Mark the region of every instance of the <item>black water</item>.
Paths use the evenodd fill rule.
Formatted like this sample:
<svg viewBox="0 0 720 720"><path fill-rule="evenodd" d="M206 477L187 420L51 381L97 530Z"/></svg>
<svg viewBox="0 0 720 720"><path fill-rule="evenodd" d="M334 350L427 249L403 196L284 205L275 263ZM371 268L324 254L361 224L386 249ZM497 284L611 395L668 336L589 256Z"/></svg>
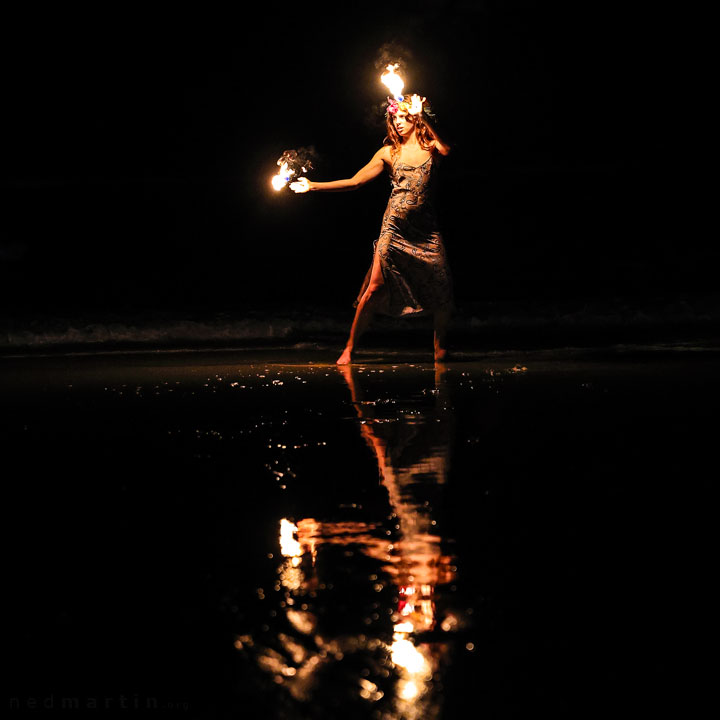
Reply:
<svg viewBox="0 0 720 720"><path fill-rule="evenodd" d="M363 354L353 371L340 372L323 351L148 353L4 359L1 378L8 569L9 707L19 714L61 713L136 716L166 711L202 718L456 718L474 715L495 718L644 716L671 705L689 712L710 676L699 659L709 613L715 414L720 394L715 349L664 346L467 355L444 370L418 360L411 352ZM296 548L282 552L281 521L293 523Z"/></svg>

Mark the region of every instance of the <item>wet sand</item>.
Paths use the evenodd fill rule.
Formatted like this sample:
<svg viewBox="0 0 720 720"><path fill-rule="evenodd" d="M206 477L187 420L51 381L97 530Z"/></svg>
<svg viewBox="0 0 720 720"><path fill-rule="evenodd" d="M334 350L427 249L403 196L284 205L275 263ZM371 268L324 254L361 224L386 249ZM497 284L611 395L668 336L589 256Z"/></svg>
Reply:
<svg viewBox="0 0 720 720"><path fill-rule="evenodd" d="M689 345L467 354L439 369L412 352L367 352L352 369L339 370L323 349L92 354L0 359L10 546L10 700L12 709L77 707L77 714L164 708L192 717L363 718L458 718L469 703L477 717L643 715L679 700L689 709L706 672L693 659L709 616L710 496L719 391L717 349ZM681 691L680 670L690 665L695 675L695 693Z"/></svg>

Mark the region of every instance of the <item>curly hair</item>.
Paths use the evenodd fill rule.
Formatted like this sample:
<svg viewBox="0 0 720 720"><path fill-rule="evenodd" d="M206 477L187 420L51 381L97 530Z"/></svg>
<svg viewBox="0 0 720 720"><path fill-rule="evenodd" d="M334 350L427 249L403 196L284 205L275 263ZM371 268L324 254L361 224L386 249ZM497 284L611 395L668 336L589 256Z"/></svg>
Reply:
<svg viewBox="0 0 720 720"><path fill-rule="evenodd" d="M425 119L426 117L425 110L415 115L408 114L407 119L415 124L416 136L420 145L423 149L428 151L432 150L432 146L433 139L427 127ZM402 141L393 123L393 115L388 111L385 116L386 124L386 136L383 141L383 145L391 145L391 152L393 156L399 152Z"/></svg>

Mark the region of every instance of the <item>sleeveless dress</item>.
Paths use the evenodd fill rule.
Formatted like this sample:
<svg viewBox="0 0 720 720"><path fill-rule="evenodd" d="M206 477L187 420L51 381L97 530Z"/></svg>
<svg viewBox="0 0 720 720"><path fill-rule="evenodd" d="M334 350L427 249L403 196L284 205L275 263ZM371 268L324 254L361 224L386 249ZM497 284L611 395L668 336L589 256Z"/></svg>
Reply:
<svg viewBox="0 0 720 720"><path fill-rule="evenodd" d="M394 157L391 170L391 193L383 218L379 236L374 245L374 255L379 258L384 282L384 287L375 310L387 315L400 316L425 314L453 307L453 289L444 246L434 207L434 198L437 170L437 158L433 154L420 166L412 166L401 162L399 157ZM372 269L372 264L355 303L356 307L369 283Z"/></svg>

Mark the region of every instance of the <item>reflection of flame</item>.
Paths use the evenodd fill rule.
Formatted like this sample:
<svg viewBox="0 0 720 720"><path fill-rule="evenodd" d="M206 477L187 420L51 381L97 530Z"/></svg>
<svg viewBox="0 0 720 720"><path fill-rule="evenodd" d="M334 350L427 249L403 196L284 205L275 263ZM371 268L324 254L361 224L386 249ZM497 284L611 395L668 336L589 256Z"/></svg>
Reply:
<svg viewBox="0 0 720 720"><path fill-rule="evenodd" d="M415 699L420 693L420 689L414 680L407 681L400 681L398 688L398 695L402 700L409 701Z"/></svg>
<svg viewBox="0 0 720 720"><path fill-rule="evenodd" d="M425 674L429 668L427 660L423 654L419 651L411 641L405 638L401 638L393 641L391 648L392 663L405 669L412 675L420 675Z"/></svg>
<svg viewBox="0 0 720 720"><path fill-rule="evenodd" d="M415 629L413 623L408 621L404 621L406 622L399 623L394 626L394 633L412 633Z"/></svg>
<svg viewBox="0 0 720 720"><path fill-rule="evenodd" d="M302 555L302 549L300 543L295 539L294 535L298 529L294 524L283 518L280 525L280 543L282 555L286 557L298 557Z"/></svg>
<svg viewBox="0 0 720 720"><path fill-rule="evenodd" d="M399 586L398 612L403 621L394 623L393 643L389 648L392 662L401 672L396 692L399 700L405 702L413 701L426 692L433 671L428 655L415 645L409 638L414 633L431 629L435 623L435 617L432 599L433 590L431 586L423 584L419 588L412 586Z"/></svg>
<svg viewBox="0 0 720 720"><path fill-rule="evenodd" d="M400 701L408 702L414 700L426 692L429 688L429 682L433 673L432 666L427 655L415 646L407 637L408 633L398 631L402 624L396 626L392 644L389 649L392 663L401 671L396 690L397 696Z"/></svg>
<svg viewBox="0 0 720 720"><path fill-rule="evenodd" d="M430 630L435 626L435 610L433 600L434 590L432 586L423 584L418 588L411 586L401 586L399 590L398 613L402 621L395 628L395 632L422 632ZM405 627L412 628L408 631Z"/></svg>
<svg viewBox="0 0 720 720"><path fill-rule="evenodd" d="M381 75L381 82L386 85L394 97L398 99L401 95L404 87L404 82L401 76L397 75L394 71L400 66L396 63L387 66L386 72Z"/></svg>
<svg viewBox="0 0 720 720"><path fill-rule="evenodd" d="M294 557L289 561L287 561L280 571L280 579L283 586L292 591L300 589L305 578L304 574L300 568L293 566L295 561L301 558Z"/></svg>

